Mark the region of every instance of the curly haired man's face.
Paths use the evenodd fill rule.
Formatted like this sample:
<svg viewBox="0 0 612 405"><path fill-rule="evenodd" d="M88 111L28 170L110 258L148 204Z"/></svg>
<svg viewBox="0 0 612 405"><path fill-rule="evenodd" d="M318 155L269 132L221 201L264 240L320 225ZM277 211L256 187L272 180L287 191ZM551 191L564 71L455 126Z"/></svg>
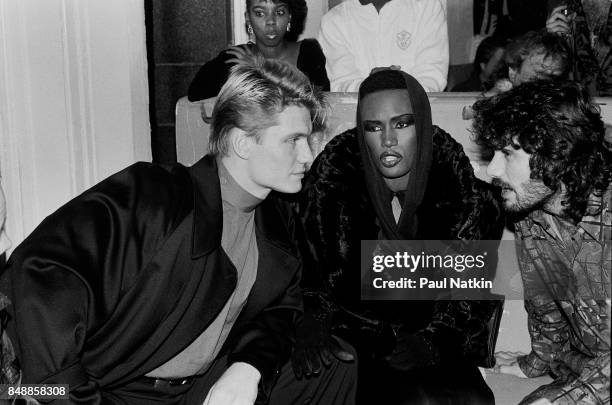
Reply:
<svg viewBox="0 0 612 405"><path fill-rule="evenodd" d="M544 205L550 200L554 193L551 189L546 186L541 180L531 178L531 170L529 165L530 155L520 148L516 149L509 145L500 151L496 151L493 158L487 168L487 174L493 178L493 183L502 188L502 196L505 209L511 212L524 212L532 210Z"/></svg>

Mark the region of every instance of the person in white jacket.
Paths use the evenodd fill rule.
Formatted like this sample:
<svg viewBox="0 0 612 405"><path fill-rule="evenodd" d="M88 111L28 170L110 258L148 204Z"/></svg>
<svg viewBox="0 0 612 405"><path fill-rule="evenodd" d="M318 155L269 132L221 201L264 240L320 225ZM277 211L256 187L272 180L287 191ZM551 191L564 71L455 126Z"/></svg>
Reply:
<svg viewBox="0 0 612 405"><path fill-rule="evenodd" d="M361 82L374 70L382 68L397 68L409 73L416 78L427 92L443 91L446 86L449 60L448 34L445 11L441 0L345 0L323 16L318 39L327 60L326 65L327 73L331 83L331 91L357 92Z"/></svg>

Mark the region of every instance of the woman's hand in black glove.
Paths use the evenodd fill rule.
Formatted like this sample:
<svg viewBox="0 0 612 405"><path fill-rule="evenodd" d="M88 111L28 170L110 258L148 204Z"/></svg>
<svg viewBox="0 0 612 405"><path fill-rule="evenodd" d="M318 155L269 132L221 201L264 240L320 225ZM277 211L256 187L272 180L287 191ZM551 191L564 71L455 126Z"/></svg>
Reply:
<svg viewBox="0 0 612 405"><path fill-rule="evenodd" d="M331 315L322 315L316 316L312 314L305 314L303 318L298 321L296 327L296 342L292 357L292 367L297 378L307 377L319 374L324 366L329 366L332 362L334 357L343 362L350 362L354 360L354 355L343 349L340 344L338 339L331 334Z"/></svg>

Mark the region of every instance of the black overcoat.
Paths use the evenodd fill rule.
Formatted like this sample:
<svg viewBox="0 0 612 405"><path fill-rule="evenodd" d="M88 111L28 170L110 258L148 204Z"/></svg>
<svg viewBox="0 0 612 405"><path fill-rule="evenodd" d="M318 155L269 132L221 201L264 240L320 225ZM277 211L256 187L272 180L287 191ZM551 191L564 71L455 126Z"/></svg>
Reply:
<svg viewBox="0 0 612 405"><path fill-rule="evenodd" d="M222 211L218 173L214 158L206 156L189 169L179 164L164 167L146 163L137 163L103 181L66 204L44 220L14 251L2 276L2 288L12 301L9 334L15 343L23 372L23 383L61 383L70 385L72 401L79 403L97 403L104 399L105 393L158 367L180 352L205 330L225 304L236 286L236 270L221 247ZM259 260L257 277L247 302L231 332L224 349L231 361L245 361L255 366L262 374L261 391L268 392L279 369L289 357L293 336L293 322L302 305L299 287L301 262L292 242L292 215L287 205L271 194L256 210L255 219Z"/></svg>

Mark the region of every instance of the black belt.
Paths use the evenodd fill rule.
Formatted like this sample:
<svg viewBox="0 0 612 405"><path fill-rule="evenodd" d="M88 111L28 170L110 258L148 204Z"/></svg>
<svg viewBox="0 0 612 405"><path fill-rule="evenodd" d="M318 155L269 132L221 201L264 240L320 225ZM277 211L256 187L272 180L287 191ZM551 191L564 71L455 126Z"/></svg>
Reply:
<svg viewBox="0 0 612 405"><path fill-rule="evenodd" d="M156 388L172 386L181 386L185 385L190 384L198 377L196 376L191 376L182 378L172 379L160 378L148 377L146 376L141 378L141 381Z"/></svg>

